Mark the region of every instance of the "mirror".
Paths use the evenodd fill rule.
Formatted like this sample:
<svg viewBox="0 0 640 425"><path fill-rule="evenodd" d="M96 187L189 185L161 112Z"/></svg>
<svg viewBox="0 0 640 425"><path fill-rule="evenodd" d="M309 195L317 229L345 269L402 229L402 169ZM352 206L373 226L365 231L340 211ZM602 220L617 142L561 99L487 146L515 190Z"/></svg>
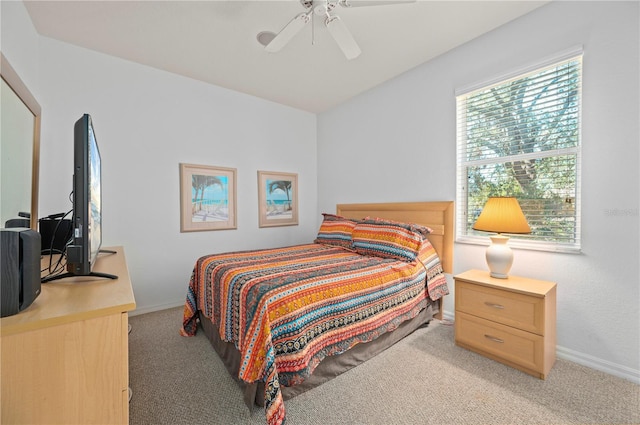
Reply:
<svg viewBox="0 0 640 425"><path fill-rule="evenodd" d="M40 106L3 54L1 54L0 72L2 79L0 93L1 106L0 137L0 227L4 227L7 220L17 218L19 212L29 212L31 216L29 224L33 230L37 230L38 218L39 151L41 110Z"/></svg>

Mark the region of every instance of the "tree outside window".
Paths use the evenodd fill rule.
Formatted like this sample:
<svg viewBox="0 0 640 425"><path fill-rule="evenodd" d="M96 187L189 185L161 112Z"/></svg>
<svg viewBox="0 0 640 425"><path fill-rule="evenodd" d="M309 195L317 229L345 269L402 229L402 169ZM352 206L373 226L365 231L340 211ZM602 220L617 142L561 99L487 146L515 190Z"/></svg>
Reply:
<svg viewBox="0 0 640 425"><path fill-rule="evenodd" d="M517 238L531 242L531 247L539 246L572 249L579 249L580 237L579 214L579 167L581 80L581 55L493 85L457 96L458 180L458 198L459 214L458 239L473 240L473 235L481 235L471 228L489 196L513 196L517 198L532 229L532 234Z"/></svg>

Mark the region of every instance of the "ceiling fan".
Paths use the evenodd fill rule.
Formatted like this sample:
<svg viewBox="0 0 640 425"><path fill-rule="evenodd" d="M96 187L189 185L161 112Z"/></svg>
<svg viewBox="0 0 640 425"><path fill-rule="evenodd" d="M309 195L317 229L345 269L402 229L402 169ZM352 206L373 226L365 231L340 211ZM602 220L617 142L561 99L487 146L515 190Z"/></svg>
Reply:
<svg viewBox="0 0 640 425"><path fill-rule="evenodd" d="M338 15L332 14L337 5L344 7L376 6L415 2L417 0L299 0L305 10L296 16L278 33L264 31L258 34L257 39L264 46L267 52L276 52L282 49L299 32L310 22L313 26L313 13L324 18L324 25L343 52L347 59L354 59L360 55L361 50L351 33Z"/></svg>

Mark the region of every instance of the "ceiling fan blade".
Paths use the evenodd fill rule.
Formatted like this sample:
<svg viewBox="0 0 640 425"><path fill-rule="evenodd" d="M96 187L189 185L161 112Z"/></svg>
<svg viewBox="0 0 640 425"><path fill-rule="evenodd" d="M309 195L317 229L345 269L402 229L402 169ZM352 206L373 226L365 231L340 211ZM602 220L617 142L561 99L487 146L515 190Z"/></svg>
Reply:
<svg viewBox="0 0 640 425"><path fill-rule="evenodd" d="M361 54L361 50L350 32L342 22L338 16L331 16L324 22L329 32L348 59L353 59L357 57Z"/></svg>
<svg viewBox="0 0 640 425"><path fill-rule="evenodd" d="M310 20L310 13L301 13L294 18L265 46L265 50L269 52L276 52L282 49Z"/></svg>
<svg viewBox="0 0 640 425"><path fill-rule="evenodd" d="M410 3L414 3L418 0L339 0L339 4L343 7L356 7L375 6L390 5Z"/></svg>

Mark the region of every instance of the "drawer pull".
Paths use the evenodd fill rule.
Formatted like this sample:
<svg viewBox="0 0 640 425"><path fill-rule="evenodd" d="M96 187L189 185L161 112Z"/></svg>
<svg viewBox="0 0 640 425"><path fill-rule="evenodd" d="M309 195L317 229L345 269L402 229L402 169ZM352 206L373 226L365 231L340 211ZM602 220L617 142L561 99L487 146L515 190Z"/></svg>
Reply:
<svg viewBox="0 0 640 425"><path fill-rule="evenodd" d="M504 309L504 305L503 307L502 305L488 302L485 302L485 306L486 305L493 308L500 309Z"/></svg>
<svg viewBox="0 0 640 425"><path fill-rule="evenodd" d="M504 343L504 340L500 339L501 338L494 337L490 335L485 334L484 337L494 342L500 343Z"/></svg>

